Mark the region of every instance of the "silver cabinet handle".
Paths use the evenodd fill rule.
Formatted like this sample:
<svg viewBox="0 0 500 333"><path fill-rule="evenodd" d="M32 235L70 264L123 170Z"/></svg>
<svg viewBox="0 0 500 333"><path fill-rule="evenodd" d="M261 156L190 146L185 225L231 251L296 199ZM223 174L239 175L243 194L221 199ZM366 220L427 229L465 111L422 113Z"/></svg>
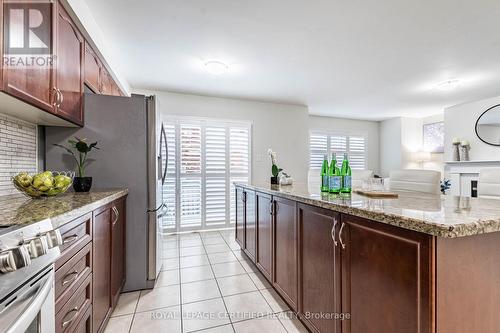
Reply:
<svg viewBox="0 0 500 333"><path fill-rule="evenodd" d="M59 103L59 93L57 88L53 86L52 91L55 92L53 104L54 107L58 107Z"/></svg>
<svg viewBox="0 0 500 333"><path fill-rule="evenodd" d="M339 239L342 249L345 249L345 244L342 239L342 235L343 229L345 225L345 223L342 223L339 233Z"/></svg>
<svg viewBox="0 0 500 333"><path fill-rule="evenodd" d="M274 200L270 200L270 208L269 206L270 215L274 215Z"/></svg>
<svg viewBox="0 0 500 333"><path fill-rule="evenodd" d="M64 238L63 240L63 244L66 244L71 243L77 240L79 237L79 236L75 234Z"/></svg>
<svg viewBox="0 0 500 333"><path fill-rule="evenodd" d="M338 243L335 239L335 230L337 223L337 219L334 218L334 221L333 226L331 232L331 236L333 240L335 248L336 246L337 248Z"/></svg>
<svg viewBox="0 0 500 333"><path fill-rule="evenodd" d="M69 273L64 276L64 279L62 283L63 286L74 281L79 277L79 273L76 271L74 271Z"/></svg>
<svg viewBox="0 0 500 333"><path fill-rule="evenodd" d="M60 107L64 100L64 96L62 92L61 93L60 89L57 89L57 90L60 95L60 100L58 106L59 107Z"/></svg>
<svg viewBox="0 0 500 333"><path fill-rule="evenodd" d="M74 307L74 308L67 312L63 319L62 327L64 328L65 327L75 320L78 317L79 313L79 309L78 307ZM73 313L73 315L67 320L63 320L71 313Z"/></svg>
<svg viewBox="0 0 500 333"><path fill-rule="evenodd" d="M119 218L119 213L115 205L114 207L113 205L112 209L115 214L115 218L113 222L112 223L113 227L116 224Z"/></svg>

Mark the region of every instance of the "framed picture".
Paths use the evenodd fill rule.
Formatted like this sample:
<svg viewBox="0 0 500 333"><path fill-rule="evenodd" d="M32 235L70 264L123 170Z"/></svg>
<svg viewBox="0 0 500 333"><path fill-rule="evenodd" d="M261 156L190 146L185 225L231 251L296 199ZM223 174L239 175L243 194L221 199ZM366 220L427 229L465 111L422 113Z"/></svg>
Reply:
<svg viewBox="0 0 500 333"><path fill-rule="evenodd" d="M444 122L437 122L435 123L423 124L423 142L424 150L434 153L444 153Z"/></svg>

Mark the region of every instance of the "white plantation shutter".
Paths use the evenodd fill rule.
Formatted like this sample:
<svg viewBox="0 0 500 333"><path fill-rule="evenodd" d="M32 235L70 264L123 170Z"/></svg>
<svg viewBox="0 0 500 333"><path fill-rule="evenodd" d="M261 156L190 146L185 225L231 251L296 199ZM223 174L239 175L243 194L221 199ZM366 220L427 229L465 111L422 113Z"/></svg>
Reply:
<svg viewBox="0 0 500 333"><path fill-rule="evenodd" d="M239 124L211 121L185 119L180 118L171 120L166 123L167 141L169 145L169 158L167 172L167 179L163 189L164 200L169 208L166 215L163 219L163 225L169 227L175 227L179 230L194 229L227 226L234 220L234 181L247 183L250 178L250 131L251 127L247 124Z"/></svg>
<svg viewBox="0 0 500 333"><path fill-rule="evenodd" d="M335 153L338 165L340 166L342 162L344 153L348 152L349 156L350 165L352 169L366 169L366 139L362 136L349 136L333 134L310 132L310 169L321 169L323 158L326 153L329 157L329 161L330 163L331 154Z"/></svg>
<svg viewBox="0 0 500 333"><path fill-rule="evenodd" d="M321 169L324 157L324 155L328 153L328 136L324 134L316 134L310 133L310 158L309 169Z"/></svg>
<svg viewBox="0 0 500 333"><path fill-rule="evenodd" d="M248 128L231 127L229 135L230 135L230 170L231 174L248 174L249 170L249 132Z"/></svg>
<svg viewBox="0 0 500 333"><path fill-rule="evenodd" d="M226 128L222 127L206 127L205 132L206 186L205 190L206 194L206 225L225 224L226 220L226 179L225 175L227 171L226 164Z"/></svg>
<svg viewBox="0 0 500 333"><path fill-rule="evenodd" d="M196 226L201 226L202 218L202 151L202 143L201 145L202 136L201 125L181 124L180 129L180 218L183 225Z"/></svg>
<svg viewBox="0 0 500 333"><path fill-rule="evenodd" d="M180 158L181 168L181 173L186 174L201 174L201 126L185 125L181 125L180 130L180 144L181 154Z"/></svg>
<svg viewBox="0 0 500 333"><path fill-rule="evenodd" d="M366 168L366 157L365 159L366 152L365 137L359 137L350 136L349 139L349 155L351 168L354 169L361 170Z"/></svg>

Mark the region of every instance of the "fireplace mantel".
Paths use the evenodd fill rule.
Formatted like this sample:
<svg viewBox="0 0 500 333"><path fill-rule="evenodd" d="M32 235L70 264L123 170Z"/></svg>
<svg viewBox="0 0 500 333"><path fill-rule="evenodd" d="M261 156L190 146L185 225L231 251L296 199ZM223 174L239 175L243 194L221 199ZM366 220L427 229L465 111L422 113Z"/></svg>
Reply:
<svg viewBox="0 0 500 333"><path fill-rule="evenodd" d="M500 167L500 161L496 160L475 160L473 161L448 161L444 163L449 173L451 181L451 194L459 196L471 196L471 185L472 181L478 181L480 170L484 168L493 167Z"/></svg>

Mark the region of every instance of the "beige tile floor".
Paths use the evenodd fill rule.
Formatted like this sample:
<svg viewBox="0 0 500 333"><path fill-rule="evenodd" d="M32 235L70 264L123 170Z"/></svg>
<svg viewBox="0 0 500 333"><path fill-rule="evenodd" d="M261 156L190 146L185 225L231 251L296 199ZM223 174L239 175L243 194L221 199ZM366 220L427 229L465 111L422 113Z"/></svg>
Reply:
<svg viewBox="0 0 500 333"><path fill-rule="evenodd" d="M271 287L267 281L246 258L234 240L234 230L224 230L164 236L163 269L153 290L125 293L121 295L118 304L109 321L104 333L186 333L190 332L211 333L307 333L306 329L292 314L286 304Z"/></svg>

